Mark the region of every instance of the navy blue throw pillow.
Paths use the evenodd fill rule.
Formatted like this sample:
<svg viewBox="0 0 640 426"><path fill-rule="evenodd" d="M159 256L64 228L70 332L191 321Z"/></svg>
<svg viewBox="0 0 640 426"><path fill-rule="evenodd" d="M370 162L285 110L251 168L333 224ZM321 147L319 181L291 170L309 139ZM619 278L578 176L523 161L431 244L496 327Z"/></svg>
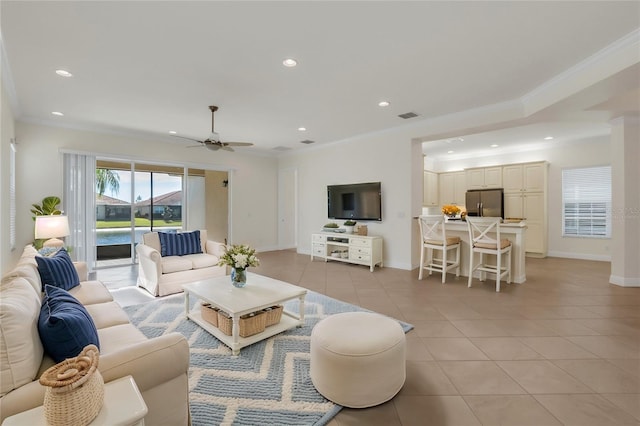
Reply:
<svg viewBox="0 0 640 426"><path fill-rule="evenodd" d="M66 250L62 248L51 257L35 256L38 265L38 269L41 279L43 287L47 284L68 290L80 284L79 277L71 259Z"/></svg>
<svg viewBox="0 0 640 426"><path fill-rule="evenodd" d="M44 298L42 304L38 322L38 330L45 352L51 356L56 363L78 355L87 344L95 344L99 349L99 341L96 326L88 312L81 303L65 290L51 285L46 285Z"/></svg>
<svg viewBox="0 0 640 426"><path fill-rule="evenodd" d="M200 230L181 233L172 233L158 232L161 249L161 256L178 256L202 253L200 234Z"/></svg>

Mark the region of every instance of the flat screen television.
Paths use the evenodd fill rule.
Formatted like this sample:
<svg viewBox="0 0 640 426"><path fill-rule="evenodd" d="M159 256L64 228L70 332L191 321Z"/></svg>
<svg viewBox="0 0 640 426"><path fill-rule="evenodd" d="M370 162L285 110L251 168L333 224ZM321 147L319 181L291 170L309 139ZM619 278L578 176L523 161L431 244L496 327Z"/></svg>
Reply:
<svg viewBox="0 0 640 426"><path fill-rule="evenodd" d="M382 221L381 182L335 185L327 186L328 216L331 219L344 219Z"/></svg>

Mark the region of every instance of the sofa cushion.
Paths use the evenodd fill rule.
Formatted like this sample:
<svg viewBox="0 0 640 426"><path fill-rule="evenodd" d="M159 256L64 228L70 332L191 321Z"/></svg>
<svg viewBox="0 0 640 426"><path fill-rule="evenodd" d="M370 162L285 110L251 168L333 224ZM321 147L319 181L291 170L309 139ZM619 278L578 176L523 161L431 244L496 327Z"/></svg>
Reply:
<svg viewBox="0 0 640 426"><path fill-rule="evenodd" d="M128 324L130 321L127 315L117 302L111 301L112 302L99 303L85 306L95 325L97 330L121 324Z"/></svg>
<svg viewBox="0 0 640 426"><path fill-rule="evenodd" d="M94 344L99 348L100 346L96 327L91 317L84 306L64 289L53 286L47 284L38 322L38 329L45 351L57 362L63 361L64 359L77 356L87 344Z"/></svg>
<svg viewBox="0 0 640 426"><path fill-rule="evenodd" d="M199 254L189 255L182 256L183 259L188 260L192 263L192 269L197 269L209 267L217 265L220 259L216 256L204 253Z"/></svg>
<svg viewBox="0 0 640 426"><path fill-rule="evenodd" d="M99 281L82 281L79 285L69 290L68 290L71 295L79 301L82 305L86 306L98 303L103 303L113 301L112 295L103 283Z"/></svg>
<svg viewBox="0 0 640 426"><path fill-rule="evenodd" d="M66 250L63 248L50 257L37 256L36 259L42 283L42 285L50 285L67 290L71 289L79 284L79 277L71 259Z"/></svg>
<svg viewBox="0 0 640 426"><path fill-rule="evenodd" d="M129 348L132 345L148 340L140 330L130 323L126 324L122 324L104 328L98 330L98 334L102 345L101 350L101 354L111 354L118 351Z"/></svg>
<svg viewBox="0 0 640 426"><path fill-rule="evenodd" d="M36 264L35 266L35 259L33 263L26 262L20 263L13 269L6 274L2 279L2 283L8 282L18 277L23 278L30 284L36 293L40 296L42 291L42 286L40 277Z"/></svg>
<svg viewBox="0 0 640 426"><path fill-rule="evenodd" d="M158 232L161 249L161 256L180 256L192 254L202 253L202 246L200 238L200 231L196 230L197 231L178 233L172 233Z"/></svg>
<svg viewBox="0 0 640 426"><path fill-rule="evenodd" d="M27 280L21 277L16 277L11 280L3 281L0 290L0 397L11 391L37 378L38 369L43 359L43 347L38 334L38 317L40 310L40 297Z"/></svg>
<svg viewBox="0 0 640 426"><path fill-rule="evenodd" d="M163 257L161 262L162 268L162 274L184 271L193 269L193 262L190 260L180 256L166 256L168 257Z"/></svg>

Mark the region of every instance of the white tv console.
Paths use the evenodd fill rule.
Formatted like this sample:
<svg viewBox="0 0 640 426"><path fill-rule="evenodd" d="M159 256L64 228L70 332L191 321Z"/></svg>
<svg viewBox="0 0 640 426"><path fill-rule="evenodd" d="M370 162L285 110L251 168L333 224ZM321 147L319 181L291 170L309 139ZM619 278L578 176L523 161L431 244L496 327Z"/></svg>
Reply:
<svg viewBox="0 0 640 426"><path fill-rule="evenodd" d="M365 236L342 233L320 232L312 234L312 240L311 261L316 257L326 260L333 260L369 266L371 273L376 265L383 268L383 239L379 236ZM332 256L332 252L342 252L340 257Z"/></svg>

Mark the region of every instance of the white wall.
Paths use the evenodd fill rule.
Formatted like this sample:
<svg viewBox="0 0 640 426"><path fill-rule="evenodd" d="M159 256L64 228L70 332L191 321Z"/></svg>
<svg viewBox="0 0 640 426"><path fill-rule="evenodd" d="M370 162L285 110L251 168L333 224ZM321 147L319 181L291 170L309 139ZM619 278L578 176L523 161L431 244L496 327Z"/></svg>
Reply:
<svg viewBox="0 0 640 426"><path fill-rule="evenodd" d="M277 214L277 159L240 153L213 152L202 149L186 149L184 144L130 138L125 136L59 128L19 122L16 126L16 135L19 141L19 149L17 157L17 203L18 247L30 243L33 238L33 224L29 210L31 204L39 201L47 195L62 195L62 160L61 149L75 150L106 155L125 156L138 160L179 163L195 166L203 165L218 170L230 170L233 177L231 188L231 203L232 217L230 242L251 244L259 250L267 250L277 246L277 232L275 226Z"/></svg>
<svg viewBox="0 0 640 426"><path fill-rule="evenodd" d="M311 253L311 233L320 231L323 225L328 222L326 192L327 185L380 181L382 186L382 221L360 222L367 225L369 234L382 236L384 240L383 256L385 266L407 269L411 269L412 229L412 217L418 215L419 211L412 212L412 174L416 172L422 176L422 160L412 161L411 133L406 130L396 130L361 136L333 144L322 146L299 153L286 154L279 159L279 169L294 168L298 169L298 253ZM422 178L419 181L421 195ZM416 171L411 170L414 163Z"/></svg>
<svg viewBox="0 0 640 426"><path fill-rule="evenodd" d="M562 209L561 176L563 168L587 167L611 164L611 147L610 136L590 139L570 141L557 146L539 150L518 152L488 157L479 157L463 160L457 160L450 162L440 162L436 164L438 170L460 170L465 168L537 161L547 161L549 165L548 186L548 256L601 260L610 260L611 239L562 237Z"/></svg>
<svg viewBox="0 0 640 426"><path fill-rule="evenodd" d="M10 107L4 84L0 83L1 98L0 107L0 259L0 276L11 267L13 258L9 239L10 219L9 183L10 181L10 147L11 139L14 138L14 118L13 113ZM13 252L18 254L23 251L19 249L19 243Z"/></svg>

